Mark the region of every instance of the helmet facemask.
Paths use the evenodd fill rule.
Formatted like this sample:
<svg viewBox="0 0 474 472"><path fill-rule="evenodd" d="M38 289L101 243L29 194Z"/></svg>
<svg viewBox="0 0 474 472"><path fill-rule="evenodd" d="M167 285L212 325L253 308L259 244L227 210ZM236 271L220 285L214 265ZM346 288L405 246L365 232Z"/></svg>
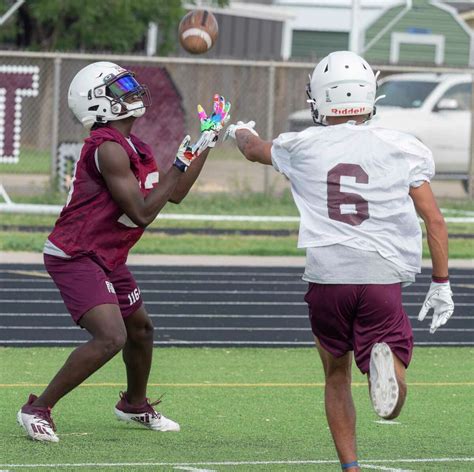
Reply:
<svg viewBox="0 0 474 472"><path fill-rule="evenodd" d="M319 121L319 113L317 109L316 108L316 102L313 98L311 92L311 75L309 75L309 81L306 86L306 94L308 98L306 101L310 106L312 119L313 119L314 124L318 125L322 125L321 121Z"/></svg>
<svg viewBox="0 0 474 472"><path fill-rule="evenodd" d="M74 77L69 87L68 96L68 106L82 125L89 130L96 123L104 124L110 121L121 120L130 117L141 117L145 112L146 107L151 106L151 98L148 89L137 82L133 73L111 62L100 61L90 64L79 71Z"/></svg>
<svg viewBox="0 0 474 472"><path fill-rule="evenodd" d="M138 117L143 116L147 107L151 105L151 97L148 88L139 84L136 80L134 74L129 71L124 71L117 75L109 74L104 79L104 84L96 87L91 91L96 98L105 98L109 100L110 104L110 110L113 116L106 119L98 115L96 116L97 122L104 122L124 119L131 116Z"/></svg>

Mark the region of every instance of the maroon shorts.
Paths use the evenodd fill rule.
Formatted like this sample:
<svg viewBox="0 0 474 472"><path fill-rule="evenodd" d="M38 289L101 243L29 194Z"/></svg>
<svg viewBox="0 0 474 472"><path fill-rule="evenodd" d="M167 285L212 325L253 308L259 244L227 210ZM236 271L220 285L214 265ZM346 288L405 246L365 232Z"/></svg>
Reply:
<svg viewBox="0 0 474 472"><path fill-rule="evenodd" d="M81 317L88 311L94 307L103 304L114 304L119 306L123 318L128 317L141 307L142 303L141 294L134 278L125 264L121 265L112 271L106 271L89 257L85 256L76 257L71 259L66 259L44 254L44 261L46 269L58 288L66 306L74 321L78 324Z"/></svg>
<svg viewBox="0 0 474 472"><path fill-rule="evenodd" d="M367 373L369 369L370 354L373 343L386 342L407 368L411 358L413 346L413 335L410 322L402 306L401 284L374 285L330 284L322 284L310 283L305 299L309 307L309 316L313 333L318 339L322 347L336 357L340 357L349 351L353 350L356 364L363 373Z"/></svg>

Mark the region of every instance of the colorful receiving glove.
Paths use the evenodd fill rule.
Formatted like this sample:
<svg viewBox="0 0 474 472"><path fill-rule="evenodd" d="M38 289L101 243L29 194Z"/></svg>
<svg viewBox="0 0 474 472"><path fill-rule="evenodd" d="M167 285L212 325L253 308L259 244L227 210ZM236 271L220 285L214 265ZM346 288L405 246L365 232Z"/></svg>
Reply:
<svg viewBox="0 0 474 472"><path fill-rule="evenodd" d="M202 106L198 104L198 114L200 122L200 128L201 134L199 139L194 145L190 145L190 135L186 136L181 143L178 150L174 164L180 171L185 172L193 160L199 156L205 149L214 147L218 139L219 133L230 118L229 112L231 107L231 102L226 102L225 97L215 94L213 100L213 110L212 115L208 116Z"/></svg>
<svg viewBox="0 0 474 472"><path fill-rule="evenodd" d="M254 128L255 126L255 121L250 121L246 123L242 121L238 121L236 124L232 124L227 128L224 136L224 140L225 140L230 137L231 138L235 139L236 138L235 134L237 130L247 130L249 131L256 136L259 136L257 132L256 132Z"/></svg>
<svg viewBox="0 0 474 472"><path fill-rule="evenodd" d="M433 334L436 330L438 328L446 323L452 315L454 310L454 304L452 298L452 293L449 281L439 283L432 281L430 287L418 316L418 321L423 321L431 307L433 310L433 314L430 329L430 333Z"/></svg>
<svg viewBox="0 0 474 472"><path fill-rule="evenodd" d="M213 133L213 138L207 147L214 147L217 141L219 133L230 118L229 112L231 107L231 103L226 101L224 97L217 94L215 94L213 98L213 111L209 118L201 105L197 106L200 123L200 128L202 135L209 132Z"/></svg>

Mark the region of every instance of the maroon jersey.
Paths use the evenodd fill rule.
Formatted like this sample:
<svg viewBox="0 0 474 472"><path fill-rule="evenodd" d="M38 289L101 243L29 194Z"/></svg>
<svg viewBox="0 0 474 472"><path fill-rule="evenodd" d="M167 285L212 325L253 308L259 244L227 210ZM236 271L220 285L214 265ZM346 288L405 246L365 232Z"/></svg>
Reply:
<svg viewBox="0 0 474 472"><path fill-rule="evenodd" d="M88 255L110 272L126 261L130 249L139 239L143 233L144 229L136 226L114 201L99 170L96 160L96 150L105 141L117 142L124 148L130 160L130 167L135 176L142 194L146 196L157 183L159 175L154 157L150 147L132 134L130 138L137 152L132 147L118 130L111 127L102 127L92 131L84 143L80 157L76 164L75 172L67 202L62 211L49 238L49 240L68 255L72 257L79 255Z"/></svg>

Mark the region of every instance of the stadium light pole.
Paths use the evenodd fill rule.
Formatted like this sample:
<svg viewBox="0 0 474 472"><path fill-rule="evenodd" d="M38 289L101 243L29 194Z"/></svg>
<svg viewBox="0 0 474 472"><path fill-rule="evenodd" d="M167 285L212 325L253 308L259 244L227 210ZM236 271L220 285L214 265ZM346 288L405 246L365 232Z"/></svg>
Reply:
<svg viewBox="0 0 474 472"><path fill-rule="evenodd" d="M352 0L351 22L351 26L349 38L349 50L357 54L361 54L360 41L360 24L361 26L360 17L360 0Z"/></svg>

